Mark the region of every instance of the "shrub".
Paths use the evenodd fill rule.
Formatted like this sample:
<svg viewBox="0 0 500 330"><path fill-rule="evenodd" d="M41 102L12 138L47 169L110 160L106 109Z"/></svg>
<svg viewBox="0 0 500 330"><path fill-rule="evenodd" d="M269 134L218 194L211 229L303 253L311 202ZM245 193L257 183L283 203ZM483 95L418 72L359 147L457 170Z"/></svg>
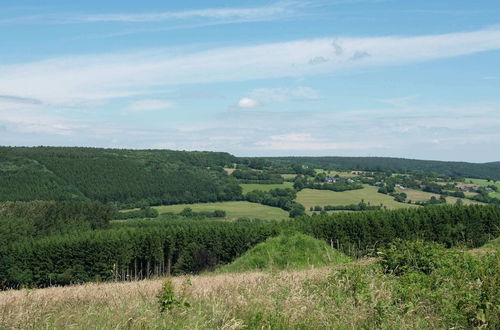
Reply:
<svg viewBox="0 0 500 330"><path fill-rule="evenodd" d="M179 299L175 296L174 289L171 278L169 276L165 281L157 295L158 302L160 306L160 311L163 312L167 310L170 310L176 307L190 307L190 304L184 299Z"/></svg>
<svg viewBox="0 0 500 330"><path fill-rule="evenodd" d="M388 248L382 250L380 254L382 258L380 262L385 272L397 275L402 275L408 272L421 272L425 274L429 274L438 267L439 257L443 255L444 249L441 245L433 242L415 241L407 241L397 240L390 244Z"/></svg>

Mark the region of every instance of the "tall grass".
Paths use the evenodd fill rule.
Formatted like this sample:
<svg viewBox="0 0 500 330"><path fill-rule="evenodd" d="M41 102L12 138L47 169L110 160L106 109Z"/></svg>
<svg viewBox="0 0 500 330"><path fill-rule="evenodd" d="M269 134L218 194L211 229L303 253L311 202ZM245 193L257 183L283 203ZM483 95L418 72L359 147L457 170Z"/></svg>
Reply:
<svg viewBox="0 0 500 330"><path fill-rule="evenodd" d="M250 272L172 278L173 294L187 302L161 312L157 296L164 280L93 284L32 290L9 291L0 293L0 328L11 329L253 329L438 329L481 327L494 329L498 326L499 270L499 254L497 249L490 249L481 254L452 250L445 253L437 246L430 247L439 250L431 254L431 258L441 258L429 269L420 267L421 263L411 251L418 251L421 245L399 247L410 250L399 254L393 249L393 254L387 253L382 264L363 261L305 270L274 272ZM406 264L412 266L397 274L390 270ZM388 263L393 266L382 267Z"/></svg>

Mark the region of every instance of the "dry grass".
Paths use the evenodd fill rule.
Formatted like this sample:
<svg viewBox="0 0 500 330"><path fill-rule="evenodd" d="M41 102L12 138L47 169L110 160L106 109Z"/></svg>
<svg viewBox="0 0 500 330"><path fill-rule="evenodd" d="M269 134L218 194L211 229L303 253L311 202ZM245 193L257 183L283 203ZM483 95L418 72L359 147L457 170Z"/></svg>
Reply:
<svg viewBox="0 0 500 330"><path fill-rule="evenodd" d="M154 280L120 283L107 283L40 289L31 291L25 290L11 291L0 293L0 328L13 329L117 329L129 328L152 329L240 329L244 328L257 329L284 328L323 329L340 328L351 329L371 327L381 320L386 328L440 327L433 324L432 316L412 315L404 316L389 311L383 318L376 307L391 299L391 291L383 277L371 267L373 260L365 260L359 263L300 271L292 271L275 273L251 272L240 274L227 274L177 277L173 279L176 294L190 303L188 308L179 307L161 314L155 297L162 284L162 280ZM363 292L356 288L360 276L366 285Z"/></svg>

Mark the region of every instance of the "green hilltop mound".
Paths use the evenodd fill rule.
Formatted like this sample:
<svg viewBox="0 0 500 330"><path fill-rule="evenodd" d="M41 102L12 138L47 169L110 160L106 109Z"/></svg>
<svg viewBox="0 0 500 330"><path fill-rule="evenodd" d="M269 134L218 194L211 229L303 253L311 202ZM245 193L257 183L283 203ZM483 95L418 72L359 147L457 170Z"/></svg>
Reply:
<svg viewBox="0 0 500 330"><path fill-rule="evenodd" d="M351 262L350 258L337 250L332 248L323 241L314 238L310 236L299 233L283 234L276 237L272 237L250 249L232 263L221 267L218 272L225 273L238 272L242 272L254 270L269 270L300 269L323 266Z"/></svg>

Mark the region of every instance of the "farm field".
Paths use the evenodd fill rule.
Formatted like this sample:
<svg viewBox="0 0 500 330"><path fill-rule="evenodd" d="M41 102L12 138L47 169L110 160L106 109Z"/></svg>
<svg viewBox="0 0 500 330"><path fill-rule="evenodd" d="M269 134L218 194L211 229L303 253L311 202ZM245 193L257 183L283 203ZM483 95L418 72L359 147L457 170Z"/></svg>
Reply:
<svg viewBox="0 0 500 330"><path fill-rule="evenodd" d="M472 184L475 184L481 186L495 185L496 186L500 189L500 181L495 181L497 182L492 181L488 182L487 180L481 179L466 178L465 181L466 184L470 184L472 180Z"/></svg>
<svg viewBox="0 0 500 330"><path fill-rule="evenodd" d="M477 185L482 186L494 185L498 188L499 192L491 192L488 194L492 197L500 199L500 182L498 181L494 182L494 181L487 182L489 181L482 179L478 179L466 178L465 182L469 185L472 180L472 183Z"/></svg>
<svg viewBox="0 0 500 330"><path fill-rule="evenodd" d="M250 191L257 190L268 191L272 189L281 188L293 188L293 183L291 182L285 182L281 184L240 184L243 190L243 194L245 194Z"/></svg>
<svg viewBox="0 0 500 330"><path fill-rule="evenodd" d="M325 190L305 189L298 193L296 201L306 207L306 210L317 205L321 206L330 205L340 205L357 204L362 200L373 205L380 205L381 203L389 209L393 209L411 207L417 207L414 205L402 203L394 201L393 197L387 195L381 194L377 192L378 188L364 184L364 189L353 190L341 192L337 192Z"/></svg>
<svg viewBox="0 0 500 330"><path fill-rule="evenodd" d="M184 208L188 207L197 212L206 211L223 210L227 212L226 220L235 220L242 217L253 218L267 220L281 220L288 217L288 213L280 208L242 201L232 201L230 202L198 203L196 204L182 204L152 207L160 213L170 212L177 213L181 212Z"/></svg>
<svg viewBox="0 0 500 330"><path fill-rule="evenodd" d="M440 196L441 195L437 194L431 193L413 189L405 189L403 190L399 189L395 189L399 192L403 192L407 194L407 200L411 200L413 202L419 201L421 202L429 200L432 196L436 197L438 200ZM470 200L465 198L461 198L463 202L463 204L467 205L472 204L483 204L483 203L475 201ZM455 204L458 199L460 199L456 197L446 196L445 197L448 204Z"/></svg>
<svg viewBox="0 0 500 330"><path fill-rule="evenodd" d="M293 179L298 175L296 174L281 174L281 175L285 180L288 179Z"/></svg>

